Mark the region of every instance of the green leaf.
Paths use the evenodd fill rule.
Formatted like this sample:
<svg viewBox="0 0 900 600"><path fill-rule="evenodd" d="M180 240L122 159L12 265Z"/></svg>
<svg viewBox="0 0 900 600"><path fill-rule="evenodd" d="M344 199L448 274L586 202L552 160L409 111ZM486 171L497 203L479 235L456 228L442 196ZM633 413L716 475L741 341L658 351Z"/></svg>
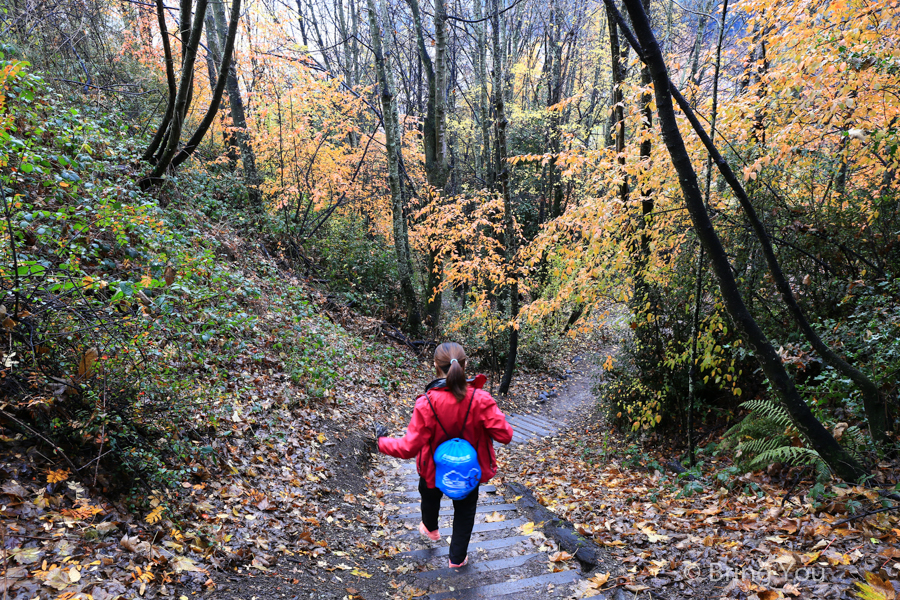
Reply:
<svg viewBox="0 0 900 600"><path fill-rule="evenodd" d="M28 163L23 163L20 167L20 171L24 173L29 174L33 172L34 171L34 167L32 164Z"/></svg>

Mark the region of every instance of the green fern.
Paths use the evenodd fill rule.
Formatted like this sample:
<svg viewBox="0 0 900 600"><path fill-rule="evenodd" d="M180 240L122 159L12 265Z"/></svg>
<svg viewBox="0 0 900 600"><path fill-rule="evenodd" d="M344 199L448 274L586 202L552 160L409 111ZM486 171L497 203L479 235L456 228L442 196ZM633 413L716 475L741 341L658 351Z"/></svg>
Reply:
<svg viewBox="0 0 900 600"><path fill-rule="evenodd" d="M825 479L831 476L831 470L817 451L805 447L789 446L780 446L767 449L757 454L751 461L751 465L757 468L762 468L771 463L778 462L795 466L811 466L815 469L818 479Z"/></svg>
<svg viewBox="0 0 900 600"><path fill-rule="evenodd" d="M745 455L752 457L766 452L770 452L785 445L788 440L783 436L763 438L745 440L741 441L738 446L742 456Z"/></svg>
<svg viewBox="0 0 900 600"><path fill-rule="evenodd" d="M831 476L831 469L816 451L807 447L794 445L798 439L803 439L793 424L787 411L781 404L771 399L755 399L742 403L741 407L751 412L742 421L731 429L726 435L736 442L736 454L747 467L755 469L763 468L769 464L776 462L794 466L810 466L816 471L817 479L821 481ZM841 439L842 445L852 454L859 456L865 452L868 437L856 426L852 426L845 430Z"/></svg>
<svg viewBox="0 0 900 600"><path fill-rule="evenodd" d="M748 410L758 418L769 421L773 424L784 429L794 427L787 410L781 404L770 399L754 399L742 403L741 407Z"/></svg>
<svg viewBox="0 0 900 600"><path fill-rule="evenodd" d="M842 445L852 454L859 458L865 453L870 439L858 426L854 425L847 428L844 432L840 440Z"/></svg>

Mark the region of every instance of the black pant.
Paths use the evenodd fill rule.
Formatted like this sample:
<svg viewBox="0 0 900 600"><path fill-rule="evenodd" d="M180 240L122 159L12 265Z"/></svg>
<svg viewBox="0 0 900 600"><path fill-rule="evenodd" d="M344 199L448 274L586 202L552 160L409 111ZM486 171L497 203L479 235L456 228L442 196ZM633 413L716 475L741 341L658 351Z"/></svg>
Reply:
<svg viewBox="0 0 900 600"><path fill-rule="evenodd" d="M452 536L449 551L449 559L454 564L460 564L466 558L470 539L476 515L478 496L478 486L469 495L462 499L453 501L454 511ZM440 504L443 493L438 488L428 488L425 478L420 477L418 488L421 496L421 504L422 522L429 531L436 531L438 527Z"/></svg>

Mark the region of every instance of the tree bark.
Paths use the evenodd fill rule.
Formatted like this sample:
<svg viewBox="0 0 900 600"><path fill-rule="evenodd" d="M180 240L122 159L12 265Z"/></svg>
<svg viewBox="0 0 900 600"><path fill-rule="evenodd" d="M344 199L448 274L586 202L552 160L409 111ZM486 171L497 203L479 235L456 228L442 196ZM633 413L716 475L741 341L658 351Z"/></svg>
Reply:
<svg viewBox="0 0 900 600"><path fill-rule="evenodd" d="M446 110L447 64L446 56L447 42L446 17L444 0L435 0L434 28L435 32L435 58L433 62L427 50L418 0L406 0L412 12L420 63L425 73L428 87L425 117L423 121L423 140L426 178L430 186L439 194L443 194L449 177L449 170L446 154ZM443 277L442 257L436 250L429 248L426 260L427 274L426 307L425 311L427 324L435 329L439 325L441 306L441 298L439 290Z"/></svg>
<svg viewBox="0 0 900 600"><path fill-rule="evenodd" d="M487 78L486 69L486 61L487 45L483 17L482 0L474 0L474 14L476 22L476 42L477 50L476 67L479 86L478 109L482 141L480 154L482 169L480 175L487 184L492 187L495 179L491 158L491 142L489 118Z"/></svg>
<svg viewBox="0 0 900 600"><path fill-rule="evenodd" d="M173 114L166 141L155 167L148 176L141 181L141 187L147 189L160 180L162 176L168 169L177 149L177 145L180 139L189 94L193 79L193 70L202 31L207 4L207 0L198 0L196 8L196 15L182 63L182 73L173 109Z"/></svg>
<svg viewBox="0 0 900 600"><path fill-rule="evenodd" d="M563 18L559 0L551 0L550 6L551 14L551 22L548 28L549 32L548 41L548 58L551 62L547 101L548 108L558 104L561 100L563 82L562 77L562 41ZM550 212L550 219L558 218L562 211L562 202L563 192L561 182L561 172L557 165L559 154L561 150L561 114L559 110L553 110L550 114L550 130L549 149L551 156L548 165Z"/></svg>
<svg viewBox="0 0 900 600"><path fill-rule="evenodd" d="M222 64L219 69L220 79L217 83L210 108L194 135L172 161L172 166L176 168L185 161L199 144L217 114L222 95L222 90L227 90L234 132L233 136L239 146L250 206L256 211L262 208L261 179L257 170L255 154L247 133L247 121L233 57L234 40L240 15L240 0L234 0L229 20L227 22L224 7L224 0L213 0L213 9L219 41L223 46Z"/></svg>
<svg viewBox="0 0 900 600"><path fill-rule="evenodd" d="M649 69L653 81L658 115L665 144L678 174L685 203L697 233L709 256L712 269L717 279L722 297L729 314L734 322L745 334L766 376L800 432L837 475L849 481L860 482L866 475L866 470L847 452L837 442L815 417L797 390L774 348L747 309L737 285L724 249L705 208L697 177L679 130L672 100L673 91L662 55L643 8L639 0L623 0L634 25L637 38L629 40ZM624 32L627 28L620 14L615 17ZM614 8L613 0L605 0L607 6Z"/></svg>
<svg viewBox="0 0 900 600"><path fill-rule="evenodd" d="M493 84L496 138L494 145L494 159L498 185L504 204L504 216L507 276L511 282L507 287L509 298L511 323L508 354L503 377L498 388L500 394L508 394L516 364L519 333L516 321L519 313L518 282L514 263L517 251L517 243L509 187L509 171L507 163L507 146L506 131L507 125L503 89L503 58L501 54L499 8L499 0L492 0L492 14Z"/></svg>
<svg viewBox="0 0 900 600"><path fill-rule="evenodd" d="M219 81L219 73L218 69L221 62L221 52L219 46L219 38L215 21L215 17L211 11L207 11L206 20L206 35L209 52L212 56L212 60L208 61L208 67L210 71L210 78L211 92L215 95L215 90ZM229 169L233 172L236 168L238 157L236 151L237 143L232 132L225 128L222 134L223 139L223 143L228 161Z"/></svg>
<svg viewBox="0 0 900 600"><path fill-rule="evenodd" d="M401 145L399 116L393 91L393 79L390 68L383 54L381 29L379 23L380 14L376 9L375 0L368 0L369 20L372 50L375 60L376 71L381 91L380 96L383 116L392 205L394 244L397 257L401 291L408 313L408 326L416 331L422 324L412 280L412 266L409 248L400 170Z"/></svg>
<svg viewBox="0 0 900 600"><path fill-rule="evenodd" d="M165 16L165 8L162 0L156 0L156 9L163 47L168 93L168 99L165 112L156 133L142 156L143 161L150 161L162 142L171 124L177 95L177 85L174 70L174 63Z"/></svg>

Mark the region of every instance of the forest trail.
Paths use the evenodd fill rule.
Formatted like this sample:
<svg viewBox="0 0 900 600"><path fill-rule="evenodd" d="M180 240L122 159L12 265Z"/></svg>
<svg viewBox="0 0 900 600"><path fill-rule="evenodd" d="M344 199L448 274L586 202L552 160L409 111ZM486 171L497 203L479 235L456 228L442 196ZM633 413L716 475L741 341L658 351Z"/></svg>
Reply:
<svg viewBox="0 0 900 600"><path fill-rule="evenodd" d="M397 570L411 572L410 583L425 592L429 600L512 598L519 600L536 600L544 598L574 599L583 597L588 575L583 572L577 560L562 560L557 544L541 532L541 523L530 522L527 513L515 504L516 498L500 483L481 486L476 522L469 550L469 565L458 569L447 568L448 545L452 529L453 508L450 499L443 498L440 521L441 541L432 543L422 538L416 529L420 520L418 482L414 460L403 461L382 455L376 468L382 471L383 514L381 519L393 540L404 542L411 548L396 556L403 563ZM522 412L511 413L506 416L515 433L510 447L529 444L540 439L552 439L591 408L594 398L591 391L603 370L591 360L577 356L572 359L572 368L560 376L567 383L557 392L540 396L536 401L537 414ZM619 588L593 597L612 600L632 599L633 595ZM502 463L507 449L497 443L498 461Z"/></svg>

